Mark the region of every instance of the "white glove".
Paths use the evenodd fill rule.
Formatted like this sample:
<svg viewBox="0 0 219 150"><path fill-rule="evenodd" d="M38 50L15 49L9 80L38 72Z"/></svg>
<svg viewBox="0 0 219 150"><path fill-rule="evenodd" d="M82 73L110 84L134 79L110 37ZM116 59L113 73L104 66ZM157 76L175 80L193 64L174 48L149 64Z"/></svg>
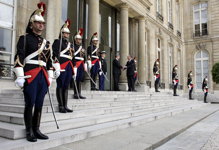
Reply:
<svg viewBox="0 0 219 150"><path fill-rule="evenodd" d="M204 90L204 93L206 93L206 90Z"/></svg>
<svg viewBox="0 0 219 150"><path fill-rule="evenodd" d="M55 71L55 75L56 79L60 76L61 72L59 71Z"/></svg>
<svg viewBox="0 0 219 150"><path fill-rule="evenodd" d="M25 80L24 78L16 78L18 79L14 82L21 88L25 87L24 86Z"/></svg>
<svg viewBox="0 0 219 150"><path fill-rule="evenodd" d="M72 77L75 81L76 79L76 75L73 75Z"/></svg>
<svg viewBox="0 0 219 150"><path fill-rule="evenodd" d="M105 75L106 77L107 75L107 71Z"/></svg>
<svg viewBox="0 0 219 150"><path fill-rule="evenodd" d="M49 88L51 87L52 82L52 78L49 78L50 85Z"/></svg>
<svg viewBox="0 0 219 150"><path fill-rule="evenodd" d="M188 86L189 90L191 90L191 86L189 84Z"/></svg>
<svg viewBox="0 0 219 150"><path fill-rule="evenodd" d="M102 74L102 72L99 72L100 77Z"/></svg>
<svg viewBox="0 0 219 150"><path fill-rule="evenodd" d="M157 77L156 78L156 74L154 77L155 81Z"/></svg>
<svg viewBox="0 0 219 150"><path fill-rule="evenodd" d="M77 74L77 67L74 67L74 71L76 77Z"/></svg>
<svg viewBox="0 0 219 150"><path fill-rule="evenodd" d="M174 85L176 85L176 81L174 80L173 79Z"/></svg>
<svg viewBox="0 0 219 150"><path fill-rule="evenodd" d="M91 60L86 61L88 62L88 67L90 70L92 66L91 61Z"/></svg>
<svg viewBox="0 0 219 150"><path fill-rule="evenodd" d="M85 71L87 71L87 63L84 64L85 68Z"/></svg>
<svg viewBox="0 0 219 150"><path fill-rule="evenodd" d="M99 65L101 69L102 68L101 61L99 61Z"/></svg>

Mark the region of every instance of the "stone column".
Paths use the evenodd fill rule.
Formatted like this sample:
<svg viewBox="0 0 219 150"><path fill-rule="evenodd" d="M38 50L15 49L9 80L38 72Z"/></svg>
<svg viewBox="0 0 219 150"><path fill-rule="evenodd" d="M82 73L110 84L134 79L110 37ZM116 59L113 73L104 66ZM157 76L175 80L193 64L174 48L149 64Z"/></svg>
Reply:
<svg viewBox="0 0 219 150"><path fill-rule="evenodd" d="M61 25L62 27L61 23L62 7L62 1L58 0L48 0L48 5L46 11L47 11L46 30L46 40L50 42L52 46L52 44L55 38L56 39L57 39L60 31Z"/></svg>
<svg viewBox="0 0 219 150"><path fill-rule="evenodd" d="M90 40L94 33L96 32L99 34L97 35L101 34L99 32L99 0L89 0L88 3L89 3L88 14L88 32L87 30L88 34L88 45L90 45ZM82 90L90 90L90 80L88 76L86 74L86 78L85 81L81 84L82 88ZM97 80L96 82L99 86L98 82L99 84L99 80L98 77L100 76L97 76ZM84 48L87 50L87 47ZM98 35L98 39L99 37ZM96 88L98 88L97 86Z"/></svg>
<svg viewBox="0 0 219 150"><path fill-rule="evenodd" d="M97 32L99 36L100 32L99 34L99 0L89 0L88 18L88 40L90 43L90 39L92 35L96 32Z"/></svg>
<svg viewBox="0 0 219 150"><path fill-rule="evenodd" d="M129 43L128 36L129 34L128 29L128 18L129 20L128 13L128 6L124 4L120 6L121 11L120 12L120 57L121 55L120 59L120 63L122 66L126 65L127 61L127 57L129 53L129 45L128 41ZM121 76L120 77L120 83L127 83L126 71L123 71ZM127 90L122 87L121 90Z"/></svg>
<svg viewBox="0 0 219 150"><path fill-rule="evenodd" d="M138 47L139 45L138 52L138 79L141 84L146 84L146 76L145 67L146 63L145 56L146 52L145 47L145 17L139 17L139 21L138 36Z"/></svg>

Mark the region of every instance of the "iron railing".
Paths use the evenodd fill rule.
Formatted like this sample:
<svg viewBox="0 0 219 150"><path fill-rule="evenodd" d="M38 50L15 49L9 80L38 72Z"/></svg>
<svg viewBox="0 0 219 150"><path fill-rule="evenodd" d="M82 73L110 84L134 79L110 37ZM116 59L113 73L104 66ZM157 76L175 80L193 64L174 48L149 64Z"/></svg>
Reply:
<svg viewBox="0 0 219 150"><path fill-rule="evenodd" d="M157 18L159 18L163 23L163 16L158 12L156 12L156 14Z"/></svg>
<svg viewBox="0 0 219 150"><path fill-rule="evenodd" d="M180 38L181 36L181 32L177 30L177 34Z"/></svg>
<svg viewBox="0 0 219 150"><path fill-rule="evenodd" d="M4 63L0 63L0 78L9 77L14 77L13 72L13 65L11 64Z"/></svg>
<svg viewBox="0 0 219 150"><path fill-rule="evenodd" d="M170 27L173 31L174 29L173 25L169 22L168 23L169 29Z"/></svg>

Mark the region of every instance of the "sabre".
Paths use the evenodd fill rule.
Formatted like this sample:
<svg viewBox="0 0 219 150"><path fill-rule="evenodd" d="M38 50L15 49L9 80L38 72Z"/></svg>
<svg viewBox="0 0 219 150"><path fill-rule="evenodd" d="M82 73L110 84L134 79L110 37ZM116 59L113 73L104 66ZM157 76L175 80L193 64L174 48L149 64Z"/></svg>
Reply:
<svg viewBox="0 0 219 150"><path fill-rule="evenodd" d="M137 81L140 86L141 87L142 87L138 79L137 80Z"/></svg>
<svg viewBox="0 0 219 150"><path fill-rule="evenodd" d="M59 128L58 123L56 119L55 112L54 114L54 109L52 101L51 93L50 92L50 88L48 88L48 93L51 107L53 115L57 128L58 130Z"/></svg>
<svg viewBox="0 0 219 150"><path fill-rule="evenodd" d="M75 86L76 92L79 100L80 102L80 98L76 84L74 77L73 80Z"/></svg>
<svg viewBox="0 0 219 150"><path fill-rule="evenodd" d="M98 87L97 85L90 76L88 72L86 71L84 72L86 72L88 76L94 84Z"/></svg>
<svg viewBox="0 0 219 150"><path fill-rule="evenodd" d="M107 78L102 69L101 67L100 69L104 76L107 81L109 82L108 78Z"/></svg>

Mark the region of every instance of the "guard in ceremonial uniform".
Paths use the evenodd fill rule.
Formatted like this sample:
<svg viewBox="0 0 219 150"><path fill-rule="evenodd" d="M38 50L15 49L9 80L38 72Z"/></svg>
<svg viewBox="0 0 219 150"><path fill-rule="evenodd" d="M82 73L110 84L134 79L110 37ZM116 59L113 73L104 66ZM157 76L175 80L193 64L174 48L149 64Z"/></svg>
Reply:
<svg viewBox="0 0 219 150"><path fill-rule="evenodd" d="M136 57L134 57L135 67L134 82L135 83L137 79L137 65L136 67L137 63Z"/></svg>
<svg viewBox="0 0 219 150"><path fill-rule="evenodd" d="M35 142L39 139L48 139L48 136L42 134L39 130L43 104L45 95L47 92L48 88L51 84L53 76L53 72L52 61L51 56L50 43L44 39L41 35L41 33L44 28L45 21L43 17L45 12L46 6L43 2L38 4L38 9L34 11L30 17L28 25L26 31L26 35L22 35L19 39L17 45L17 52L15 58L14 71L18 79L15 82L19 87L23 89L25 103L24 114L24 121L26 129L26 139L31 142ZM34 106L34 114L31 113Z"/></svg>
<svg viewBox="0 0 219 150"><path fill-rule="evenodd" d="M192 78L193 74L192 76L192 71L190 71L188 75L188 80L187 85L189 89L189 99L192 100L193 100L192 95L193 87Z"/></svg>
<svg viewBox="0 0 219 150"><path fill-rule="evenodd" d="M90 70L91 76L91 77L96 84L96 79L99 69L101 66L99 61L100 53L98 46L97 48L98 40L98 36L97 32L95 33L94 34L91 39L90 44L87 49L88 66ZM91 90L98 90L95 86L95 84L91 81L90 80L91 86Z"/></svg>
<svg viewBox="0 0 219 150"><path fill-rule="evenodd" d="M83 97L81 94L81 82L83 78L84 72L87 71L87 65L85 55L85 50L81 45L82 39L83 29L80 28L78 32L75 34L74 39L73 49L75 53L74 55L75 59L74 57L74 62L76 65L76 67L74 67L74 71L76 75L76 86L77 86L76 88L74 83L73 86L74 84L74 98L77 99L78 99L78 97L76 89L77 88L79 95L80 98L82 99L86 99L86 97Z"/></svg>
<svg viewBox="0 0 219 150"><path fill-rule="evenodd" d="M208 91L208 86L207 85L208 81L207 76L206 76L203 81L202 85L202 89L204 93L204 103L208 103L206 99L207 99Z"/></svg>
<svg viewBox="0 0 219 150"><path fill-rule="evenodd" d="M101 63L100 62L102 70L99 71L99 89L102 91L104 91L105 87L105 76L107 76L107 64L105 59L106 53L107 52L103 51L101 53L101 57L99 59Z"/></svg>
<svg viewBox="0 0 219 150"><path fill-rule="evenodd" d="M173 96L180 96L176 94L178 83L179 81L177 73L178 68L177 70L177 66L176 64L173 68L172 75L172 82L174 85L174 90L173 88L174 92Z"/></svg>
<svg viewBox="0 0 219 150"><path fill-rule="evenodd" d="M59 110L60 113L73 112L73 110L71 110L67 107L68 97L68 87L72 77L75 78L74 73L74 66L76 67L74 60L74 53L73 46L68 40L70 32L69 28L71 23L69 19L67 19L61 29L61 32L58 39L55 40L52 46L53 52L53 59L54 63L53 65L56 71L55 73L58 78L56 80L57 83L56 94L58 102ZM61 70L61 75L60 73ZM58 77L57 75L58 73Z"/></svg>
<svg viewBox="0 0 219 150"><path fill-rule="evenodd" d="M159 64L159 59L157 59L154 64L153 71L155 82L155 92L161 92L158 90L160 78L159 71L159 66L158 68Z"/></svg>

